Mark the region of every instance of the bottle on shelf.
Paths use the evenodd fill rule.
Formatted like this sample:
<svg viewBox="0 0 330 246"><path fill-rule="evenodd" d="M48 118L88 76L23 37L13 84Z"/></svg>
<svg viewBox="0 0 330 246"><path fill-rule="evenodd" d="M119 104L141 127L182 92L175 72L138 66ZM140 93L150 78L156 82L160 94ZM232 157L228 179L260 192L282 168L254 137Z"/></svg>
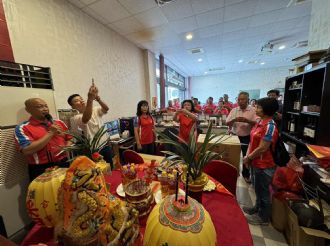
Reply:
<svg viewBox="0 0 330 246"><path fill-rule="evenodd" d="M290 121L288 123L288 129L290 133L295 133L296 127L296 123L295 118L296 117L292 116Z"/></svg>
<svg viewBox="0 0 330 246"><path fill-rule="evenodd" d="M315 138L316 127L316 123L317 119L315 118L316 119L312 119L311 122L312 122L310 126L309 137L313 139Z"/></svg>
<svg viewBox="0 0 330 246"><path fill-rule="evenodd" d="M307 124L304 126L303 133L304 138L305 137L309 137L310 133L310 127L309 129L310 122L310 118L307 119Z"/></svg>
<svg viewBox="0 0 330 246"><path fill-rule="evenodd" d="M301 106L300 101L300 95L301 94L297 93L296 100L295 99L293 109L296 111L300 111Z"/></svg>

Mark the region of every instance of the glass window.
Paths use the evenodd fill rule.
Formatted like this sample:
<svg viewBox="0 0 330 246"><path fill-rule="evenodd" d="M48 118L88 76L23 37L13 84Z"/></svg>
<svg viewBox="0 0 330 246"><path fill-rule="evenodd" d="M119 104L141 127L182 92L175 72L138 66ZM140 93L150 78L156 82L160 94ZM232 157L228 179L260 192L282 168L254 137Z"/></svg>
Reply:
<svg viewBox="0 0 330 246"><path fill-rule="evenodd" d="M165 66L165 104L167 105L168 100L172 100L176 98L179 98L181 103L185 98L185 90L186 92L185 83L185 77L180 74L170 67L166 65ZM159 66L159 60L156 59L156 66L157 88L157 95L158 105L160 105L160 84L159 73L160 75Z"/></svg>

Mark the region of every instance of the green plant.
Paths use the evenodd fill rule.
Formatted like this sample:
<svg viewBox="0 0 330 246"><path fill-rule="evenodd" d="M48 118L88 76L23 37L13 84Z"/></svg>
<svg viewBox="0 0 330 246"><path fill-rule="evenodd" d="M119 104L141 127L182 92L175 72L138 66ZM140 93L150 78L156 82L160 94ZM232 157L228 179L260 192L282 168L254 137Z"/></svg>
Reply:
<svg viewBox="0 0 330 246"><path fill-rule="evenodd" d="M223 152L219 153L213 151L215 147L228 138L228 136L224 134L218 135L212 133L212 123L210 123L207 130L203 144L197 145L197 139L195 135L195 128L192 128L189 135L189 141L187 142L177 136L173 134L179 141L175 141L169 136L161 132L156 132L160 138L158 141L159 143L173 145L176 149L176 153L169 151L161 151L170 157L166 158L173 161L173 165L178 163L182 163L186 165L189 176L194 180L201 176L204 168L210 161L220 158ZM216 140L215 141L211 143L212 140Z"/></svg>
<svg viewBox="0 0 330 246"><path fill-rule="evenodd" d="M92 139L87 138L83 135L71 132L67 133L65 133L73 137L74 142L72 145L70 145L63 147L61 153L66 152L74 156L81 155L83 155L89 157L90 159L94 159L93 154L100 151L107 143L107 141L105 141L101 142L102 137L107 133L107 129L103 125L96 133Z"/></svg>

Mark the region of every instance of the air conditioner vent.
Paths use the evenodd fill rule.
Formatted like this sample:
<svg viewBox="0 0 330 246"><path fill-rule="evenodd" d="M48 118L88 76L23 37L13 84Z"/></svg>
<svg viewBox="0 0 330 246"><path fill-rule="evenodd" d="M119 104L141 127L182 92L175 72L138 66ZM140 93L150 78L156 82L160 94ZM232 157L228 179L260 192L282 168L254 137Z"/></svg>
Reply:
<svg viewBox="0 0 330 246"><path fill-rule="evenodd" d="M299 41L295 43L292 47L294 48L298 48L307 47L308 45L308 40L303 40L305 41Z"/></svg>
<svg viewBox="0 0 330 246"><path fill-rule="evenodd" d="M225 67L218 67L214 68L210 68L208 71L212 72L225 70Z"/></svg>
<svg viewBox="0 0 330 246"><path fill-rule="evenodd" d="M188 53L193 54L200 54L204 53L204 50L201 48L191 48L193 49L189 49L188 52Z"/></svg>

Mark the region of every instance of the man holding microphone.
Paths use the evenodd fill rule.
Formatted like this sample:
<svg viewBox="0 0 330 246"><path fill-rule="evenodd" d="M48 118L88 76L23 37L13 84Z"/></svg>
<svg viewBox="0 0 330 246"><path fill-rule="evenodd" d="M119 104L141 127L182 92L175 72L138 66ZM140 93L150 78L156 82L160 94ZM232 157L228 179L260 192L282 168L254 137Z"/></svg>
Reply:
<svg viewBox="0 0 330 246"><path fill-rule="evenodd" d="M65 133L68 129L64 122L59 120L53 120L49 112L48 104L43 100L39 98L30 98L25 101L25 109L31 116L28 121L26 121L16 126L15 133L15 138L21 152L27 157L28 163L28 168L30 180L31 181L44 172L48 168L53 166L68 167L67 157L66 153L59 154L61 151L61 147L68 145L70 142L71 137Z"/></svg>

